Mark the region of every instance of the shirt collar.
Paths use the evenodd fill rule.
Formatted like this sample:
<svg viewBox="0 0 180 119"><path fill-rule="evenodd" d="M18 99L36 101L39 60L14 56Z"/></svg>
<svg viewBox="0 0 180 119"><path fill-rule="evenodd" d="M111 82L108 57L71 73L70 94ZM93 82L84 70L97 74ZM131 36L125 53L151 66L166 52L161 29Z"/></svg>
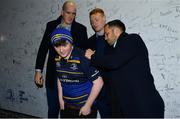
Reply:
<svg viewBox="0 0 180 119"><path fill-rule="evenodd" d="M113 48L115 48L117 43L117 39L113 45Z"/></svg>
<svg viewBox="0 0 180 119"><path fill-rule="evenodd" d="M122 41L127 34L128 33L125 32L121 33L121 34L118 38L113 45L113 48L115 48L117 44L118 40L121 40L118 42Z"/></svg>

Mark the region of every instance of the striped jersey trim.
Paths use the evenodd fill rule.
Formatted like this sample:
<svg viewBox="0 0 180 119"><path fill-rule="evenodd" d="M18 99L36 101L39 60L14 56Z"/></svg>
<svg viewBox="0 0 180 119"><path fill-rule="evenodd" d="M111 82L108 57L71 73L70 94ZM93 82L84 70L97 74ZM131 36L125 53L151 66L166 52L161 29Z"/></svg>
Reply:
<svg viewBox="0 0 180 119"><path fill-rule="evenodd" d="M80 60L68 60L68 62L75 63L80 63Z"/></svg>
<svg viewBox="0 0 180 119"><path fill-rule="evenodd" d="M78 97L71 98L73 97L62 96L64 97L62 98L69 99L73 100L82 98L88 96L88 94L83 95ZM81 103L80 101L79 103Z"/></svg>
<svg viewBox="0 0 180 119"><path fill-rule="evenodd" d="M82 101L75 104L81 104L86 103L87 100Z"/></svg>
<svg viewBox="0 0 180 119"><path fill-rule="evenodd" d="M85 74L82 72L73 72L61 70L57 70L57 72L60 72L72 74Z"/></svg>

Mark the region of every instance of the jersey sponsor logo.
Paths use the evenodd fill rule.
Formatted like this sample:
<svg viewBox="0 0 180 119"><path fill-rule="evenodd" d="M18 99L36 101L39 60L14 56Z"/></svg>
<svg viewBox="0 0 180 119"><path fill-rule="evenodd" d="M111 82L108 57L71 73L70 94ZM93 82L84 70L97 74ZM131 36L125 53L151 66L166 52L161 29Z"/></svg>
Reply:
<svg viewBox="0 0 180 119"><path fill-rule="evenodd" d="M62 74L62 78L66 79L68 76L64 74Z"/></svg>
<svg viewBox="0 0 180 119"><path fill-rule="evenodd" d="M60 79L62 78L58 79L62 82L67 83L79 83L81 81L77 80L65 79Z"/></svg>

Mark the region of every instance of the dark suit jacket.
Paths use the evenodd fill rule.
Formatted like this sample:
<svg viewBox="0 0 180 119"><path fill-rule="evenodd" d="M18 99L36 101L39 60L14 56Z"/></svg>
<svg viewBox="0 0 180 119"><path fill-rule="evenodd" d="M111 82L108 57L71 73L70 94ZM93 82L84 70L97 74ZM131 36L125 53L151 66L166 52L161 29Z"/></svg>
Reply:
<svg viewBox="0 0 180 119"><path fill-rule="evenodd" d="M61 22L62 17L60 16L57 20L51 21L47 23L46 29L42 40L39 48L36 60L36 64L35 68L43 70L44 65L45 61L48 51L49 51L48 59L47 61L46 78L46 86L53 88L55 83L56 83L56 76L55 65L54 58L56 54L56 53L51 43L50 36L51 33ZM71 28L71 33L74 41L74 45L79 48L84 50L85 49L88 47L88 43L87 42L88 38L87 35L87 31L86 27L79 23L73 20Z"/></svg>
<svg viewBox="0 0 180 119"><path fill-rule="evenodd" d="M97 50L100 46L98 45L103 45L104 46L104 50L103 52L104 53L100 52L102 54L107 54L108 50L107 50L109 46L107 42L106 42L104 38L106 36L100 36L103 38L104 42L101 42L98 44L97 40L99 40L96 35L97 34L93 34L88 40L89 44L88 42L89 46L87 47L93 50Z"/></svg>
<svg viewBox="0 0 180 119"><path fill-rule="evenodd" d="M89 43L89 48L93 50L97 49L96 48L96 40L97 38L95 33L94 35L93 35L88 39Z"/></svg>
<svg viewBox="0 0 180 119"><path fill-rule="evenodd" d="M154 80L150 70L148 55L148 52L146 47L143 41L140 36L136 34L132 34L122 33L117 41L116 47L114 49L113 47L109 48L109 54L100 57L96 56L92 56L91 63L92 65L100 67L109 70L107 73L110 80L111 89L111 99L113 116L116 117L158 117L158 115L164 114L164 103L161 97L156 89L154 84Z"/></svg>

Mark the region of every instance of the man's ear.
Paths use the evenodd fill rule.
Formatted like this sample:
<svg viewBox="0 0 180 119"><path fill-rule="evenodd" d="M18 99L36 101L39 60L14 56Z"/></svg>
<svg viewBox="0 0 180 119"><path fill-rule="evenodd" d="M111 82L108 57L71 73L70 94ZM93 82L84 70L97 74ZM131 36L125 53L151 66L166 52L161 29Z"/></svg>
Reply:
<svg viewBox="0 0 180 119"><path fill-rule="evenodd" d="M119 29L115 27L114 28L114 32L115 36L118 36L119 34Z"/></svg>
<svg viewBox="0 0 180 119"><path fill-rule="evenodd" d="M114 29L114 33L118 38L120 36L122 32L119 28L115 27Z"/></svg>

